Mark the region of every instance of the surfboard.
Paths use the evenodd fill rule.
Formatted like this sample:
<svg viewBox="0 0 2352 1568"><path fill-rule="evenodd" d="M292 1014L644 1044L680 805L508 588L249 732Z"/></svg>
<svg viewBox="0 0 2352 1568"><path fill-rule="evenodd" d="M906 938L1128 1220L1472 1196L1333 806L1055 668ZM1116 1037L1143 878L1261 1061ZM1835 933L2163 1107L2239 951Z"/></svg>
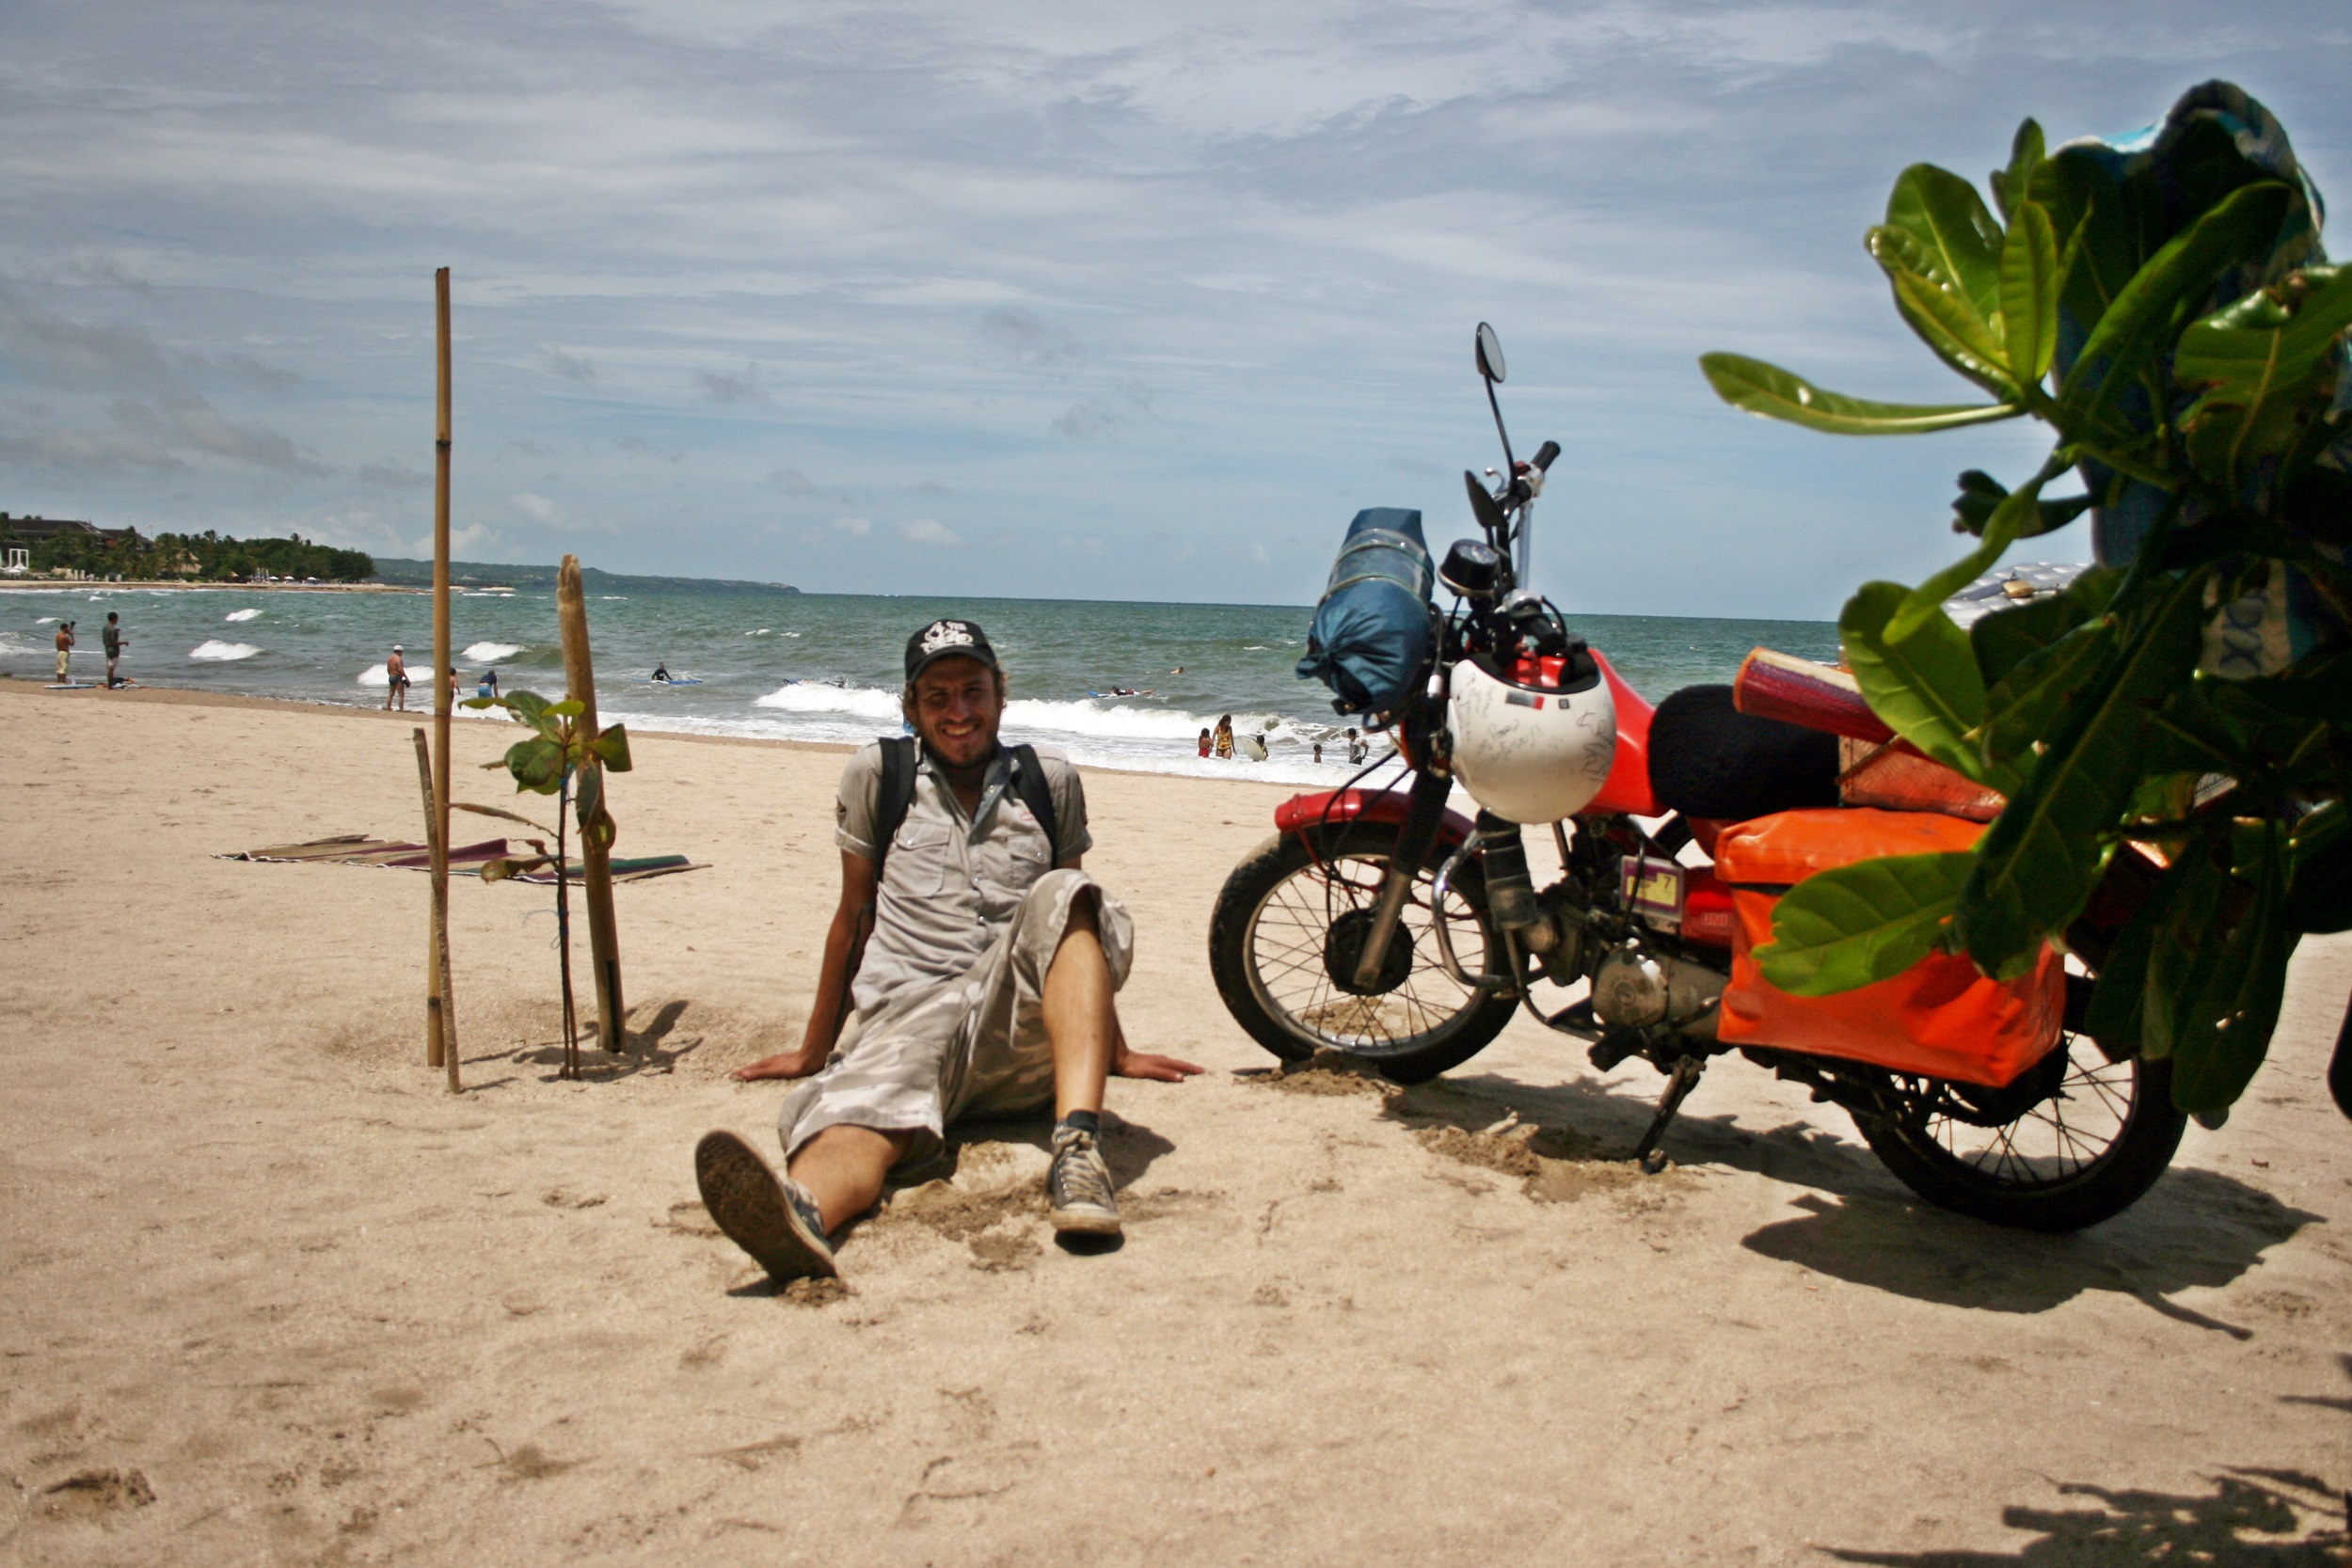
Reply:
<svg viewBox="0 0 2352 1568"><path fill-rule="evenodd" d="M673 677L667 680L656 680L649 677L636 678L637 683L654 686L694 686L704 684L703 679L692 677Z"/></svg>

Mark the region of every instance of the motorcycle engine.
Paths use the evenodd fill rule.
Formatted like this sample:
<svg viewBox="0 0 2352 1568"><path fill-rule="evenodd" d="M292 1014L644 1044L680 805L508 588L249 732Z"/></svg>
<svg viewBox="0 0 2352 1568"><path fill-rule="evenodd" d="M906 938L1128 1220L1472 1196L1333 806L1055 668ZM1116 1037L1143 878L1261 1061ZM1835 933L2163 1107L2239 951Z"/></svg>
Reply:
<svg viewBox="0 0 2352 1568"><path fill-rule="evenodd" d="M1623 942L1602 958L1591 980L1591 1000L1595 1015L1607 1025L1643 1027L1669 1022L1707 1038L1714 1037L1717 1002L1729 979L1724 974L1698 963L1650 951L1636 939Z"/></svg>

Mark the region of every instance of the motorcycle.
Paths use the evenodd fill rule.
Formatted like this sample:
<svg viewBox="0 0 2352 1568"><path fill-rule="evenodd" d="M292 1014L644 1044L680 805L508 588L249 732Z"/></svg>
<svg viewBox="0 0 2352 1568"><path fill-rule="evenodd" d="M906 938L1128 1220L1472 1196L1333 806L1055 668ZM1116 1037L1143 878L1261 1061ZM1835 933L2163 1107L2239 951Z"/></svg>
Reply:
<svg viewBox="0 0 2352 1568"><path fill-rule="evenodd" d="M1222 1001L1248 1034L1285 1063L1336 1050L1409 1085L1468 1062L1522 1009L1547 1028L1583 1041L1597 1070L1640 1057L1667 1078L1634 1160L1656 1173L1669 1127L1705 1069L1733 1053L1843 1108L1885 1167L1928 1202L1996 1224L2063 1233L2112 1217L2141 1196L2169 1165L2185 1127L2169 1096L2169 1064L2103 1048L2078 1027L2092 981L2049 949L2030 975L1999 983L1954 955L1933 955L1912 973L1838 996L1778 992L1755 969L1777 895L1815 868L1869 855L1966 847L1999 803L1930 789L1922 811L1854 803L1851 779L1890 758L1920 774L1942 770L1904 751L1838 672L1758 651L1735 687L1690 687L1652 708L1528 581L1534 507L1559 446L1515 458L1496 389L1506 379L1500 340L1481 323L1476 360L1503 451L1503 467L1463 477L1482 537L1455 542L1433 576L1455 596L1451 611L1435 607L1417 513L1359 514L1319 612L1308 660L1341 695L1333 707L1391 732L1398 751L1341 789L1296 795L1275 811L1276 832L1230 873L1210 923L1210 960ZM2122 854L2066 946L2091 974L2156 872ZM1348 596L1381 592L1396 635L1344 670L1334 647L1368 622ZM1556 881L1534 887L1523 832L1549 827L1561 870ZM1771 701L1774 680L1810 688L1817 701ZM1384 695L1366 683L1382 657L1399 673ZM1471 818L1448 804L1457 784L1479 807ZM1384 764L1403 769L1385 788L1364 784ZM1547 1009L1537 989L1584 994Z"/></svg>

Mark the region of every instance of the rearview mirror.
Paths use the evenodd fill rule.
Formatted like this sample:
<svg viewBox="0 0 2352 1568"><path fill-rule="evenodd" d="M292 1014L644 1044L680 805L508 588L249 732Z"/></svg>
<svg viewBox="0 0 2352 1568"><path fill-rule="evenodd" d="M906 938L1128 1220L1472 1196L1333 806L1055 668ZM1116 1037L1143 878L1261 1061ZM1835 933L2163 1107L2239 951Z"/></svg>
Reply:
<svg viewBox="0 0 2352 1568"><path fill-rule="evenodd" d="M1481 322L1477 327L1475 340L1478 367L1481 373L1487 381L1500 384L1506 380L1504 357L1497 336L1490 325Z"/></svg>

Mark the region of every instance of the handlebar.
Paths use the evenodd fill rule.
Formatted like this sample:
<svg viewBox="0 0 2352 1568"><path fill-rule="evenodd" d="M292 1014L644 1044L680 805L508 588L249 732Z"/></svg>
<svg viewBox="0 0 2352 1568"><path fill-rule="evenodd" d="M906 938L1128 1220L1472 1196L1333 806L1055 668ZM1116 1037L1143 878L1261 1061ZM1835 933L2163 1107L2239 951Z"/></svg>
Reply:
<svg viewBox="0 0 2352 1568"><path fill-rule="evenodd" d="M1546 440L1532 458L1532 467L1540 471L1547 471L1561 451L1559 443L1553 440Z"/></svg>

